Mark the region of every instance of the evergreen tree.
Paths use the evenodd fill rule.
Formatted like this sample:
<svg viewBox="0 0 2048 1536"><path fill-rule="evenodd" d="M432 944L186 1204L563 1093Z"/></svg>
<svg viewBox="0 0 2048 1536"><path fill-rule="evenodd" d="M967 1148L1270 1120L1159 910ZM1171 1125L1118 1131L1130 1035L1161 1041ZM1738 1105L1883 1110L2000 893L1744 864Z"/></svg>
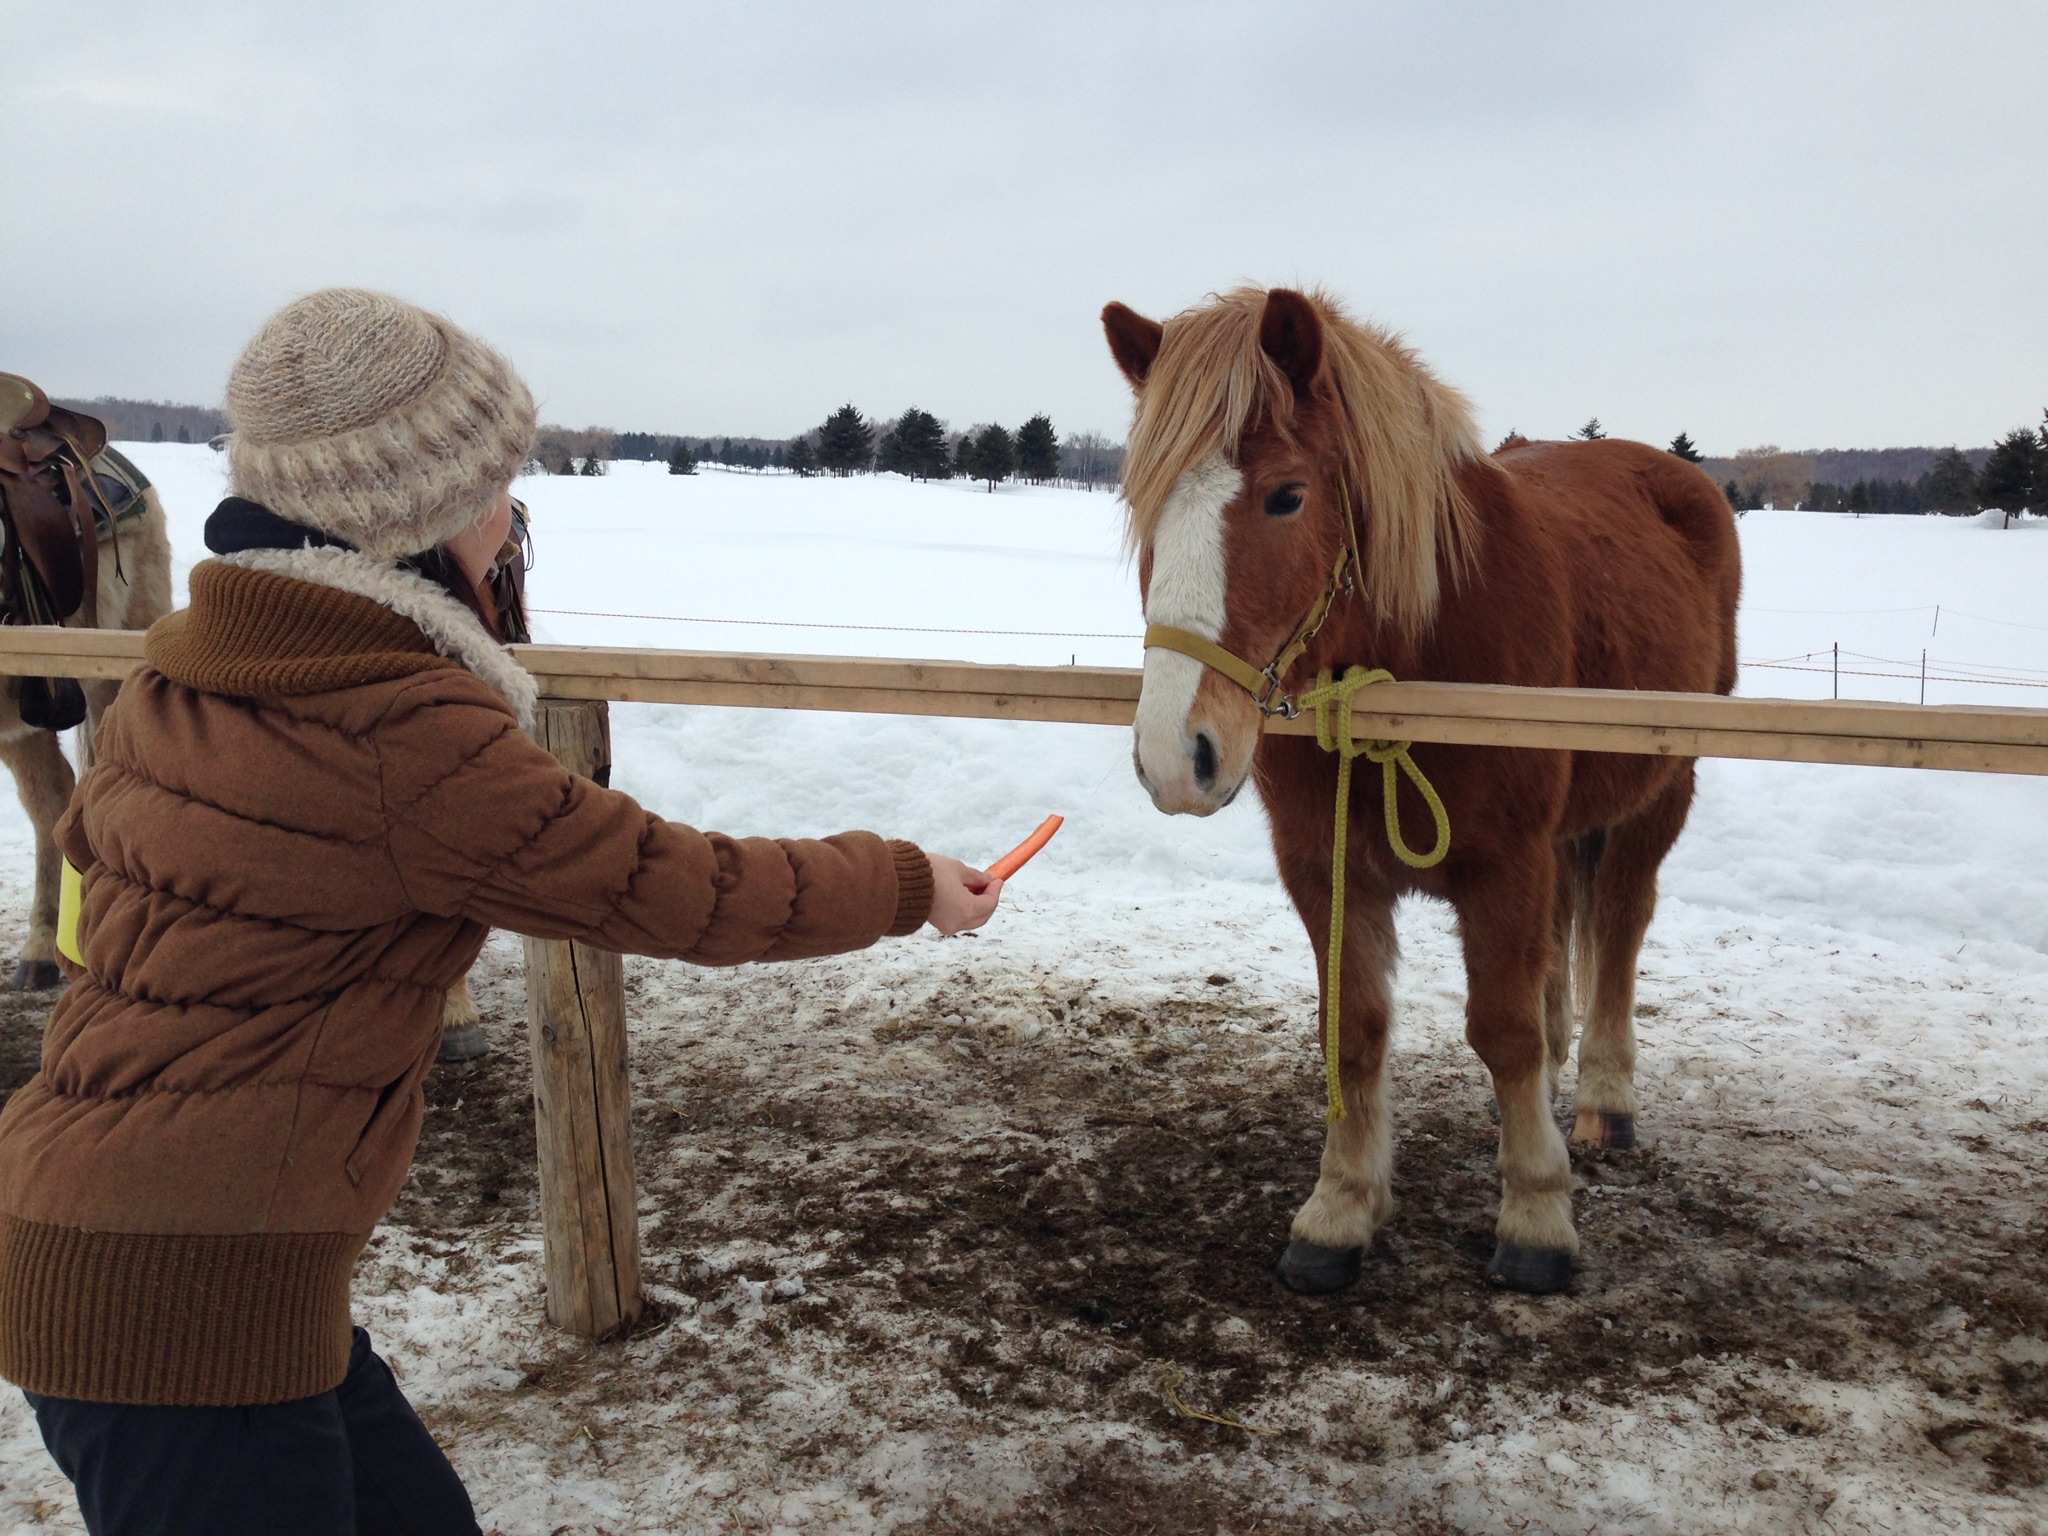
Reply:
<svg viewBox="0 0 2048 1536"><path fill-rule="evenodd" d="M789 443L784 457L786 468L801 477L808 477L818 471L817 456L808 438L800 436Z"/></svg>
<svg viewBox="0 0 2048 1536"><path fill-rule="evenodd" d="M1751 510L1759 510L1762 505L1762 498L1754 491L1744 491L1737 481L1730 479L1722 488L1731 508L1739 514Z"/></svg>
<svg viewBox="0 0 2048 1536"><path fill-rule="evenodd" d="M879 473L908 473L905 465L901 419L882 434L877 443L874 467Z"/></svg>
<svg viewBox="0 0 2048 1536"><path fill-rule="evenodd" d="M1950 514L1968 513L1980 509L1976 473L1966 457L1953 446L1939 452L1932 468L1921 480L1919 488L1925 507L1935 511Z"/></svg>
<svg viewBox="0 0 2048 1536"><path fill-rule="evenodd" d="M1042 413L1031 418L1019 429L1015 439L1017 472L1024 479L1040 483L1057 478L1059 473L1059 447L1057 434L1048 416Z"/></svg>
<svg viewBox="0 0 2048 1536"><path fill-rule="evenodd" d="M1606 439L1607 435L1596 416L1589 418L1587 423L1572 436L1577 439L1591 441Z"/></svg>
<svg viewBox="0 0 2048 1536"><path fill-rule="evenodd" d="M2009 515L2025 510L2040 511L2048 501L2048 453L2032 429L2021 427L2010 432L1995 445L1977 481L1978 498L1986 507L1995 507Z"/></svg>
<svg viewBox="0 0 2048 1536"><path fill-rule="evenodd" d="M1008 477L1015 471L1017 463L1015 443L1008 431L999 425L991 424L973 436L971 448L967 449L967 469L972 478L987 482L991 495L998 482Z"/></svg>
<svg viewBox="0 0 2048 1536"><path fill-rule="evenodd" d="M873 458L873 428L850 402L832 413L818 431L816 458L820 468L842 475L869 468Z"/></svg>
<svg viewBox="0 0 2048 1536"><path fill-rule="evenodd" d="M1697 464L1702 462L1704 457L1698 450L1686 432L1682 431L1671 441L1668 451L1686 462Z"/></svg>
<svg viewBox="0 0 2048 1536"><path fill-rule="evenodd" d="M160 443L164 441L164 433L162 424L159 420L153 424L149 440L153 443Z"/></svg>
<svg viewBox="0 0 2048 1536"><path fill-rule="evenodd" d="M189 444L191 440L189 429L186 425L180 425L177 430L177 441L182 444Z"/></svg>
<svg viewBox="0 0 2048 1536"><path fill-rule="evenodd" d="M584 455L580 474L585 477L603 476L607 471L607 463L594 448Z"/></svg>
<svg viewBox="0 0 2048 1536"><path fill-rule="evenodd" d="M950 474L944 426L933 414L913 406L906 410L895 431L900 461L897 468L905 474L926 479L945 478Z"/></svg>
<svg viewBox="0 0 2048 1536"><path fill-rule="evenodd" d="M668 459L668 472L672 475L694 475L696 471L696 461L686 442L678 439Z"/></svg>
<svg viewBox="0 0 2048 1536"><path fill-rule="evenodd" d="M971 463L973 456L973 434L969 432L962 434L954 440L950 468L952 477L963 478L973 478Z"/></svg>

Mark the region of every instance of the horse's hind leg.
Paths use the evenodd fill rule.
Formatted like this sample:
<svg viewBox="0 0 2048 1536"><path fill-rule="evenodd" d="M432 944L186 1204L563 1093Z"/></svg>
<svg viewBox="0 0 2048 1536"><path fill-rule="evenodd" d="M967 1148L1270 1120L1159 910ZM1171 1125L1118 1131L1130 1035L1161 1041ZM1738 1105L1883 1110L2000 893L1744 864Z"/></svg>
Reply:
<svg viewBox="0 0 2048 1536"><path fill-rule="evenodd" d="M1339 1290L1357 1278L1366 1244L1392 1209L1390 1128L1385 1101L1384 1069L1391 1014L1389 980L1397 954L1391 892L1363 889L1353 882L1346 905L1339 1032L1339 1081L1346 1113L1327 1127L1319 1178L1314 1191L1295 1216L1277 1274L1297 1292L1315 1294ZM1283 875L1312 936L1327 934L1328 908L1327 864L1319 885L1310 871L1289 871L1283 859ZM1319 979L1327 992L1326 958L1319 947Z"/></svg>
<svg viewBox="0 0 2048 1536"><path fill-rule="evenodd" d="M43 990L61 986L63 978L57 964L56 933L60 887L60 857L53 838L54 826L69 804L75 777L54 732L27 729L20 734L0 734L0 760L12 771L20 800L33 825L36 849L34 890L31 904L29 932L12 979L14 990Z"/></svg>
<svg viewBox="0 0 2048 1536"><path fill-rule="evenodd" d="M1497 1284L1538 1293L1558 1290L1568 1283L1578 1245L1570 1214L1571 1170L1565 1142L1551 1113L1545 1005L1553 964L1556 853L1551 844L1543 840L1465 877L1453 893L1463 939L1468 980L1467 1038L1491 1074L1500 1117L1501 1206L1497 1226L1497 1248L1486 1275Z"/></svg>
<svg viewBox="0 0 2048 1536"><path fill-rule="evenodd" d="M1576 1020L1570 963L1575 894L1576 847L1572 841L1557 844L1557 885L1552 914L1553 953L1545 978L1542 1001L1545 1044L1546 1098L1555 1101L1559 1075L1569 1059Z"/></svg>
<svg viewBox="0 0 2048 1536"><path fill-rule="evenodd" d="M1592 1002L1579 1046L1579 1068L1573 1140L1616 1149L1636 1146L1634 999L1640 948L1655 908L1657 871L1684 826L1694 790L1694 769L1689 762L1641 814L1609 829L1592 881L1591 918L1594 980Z"/></svg>

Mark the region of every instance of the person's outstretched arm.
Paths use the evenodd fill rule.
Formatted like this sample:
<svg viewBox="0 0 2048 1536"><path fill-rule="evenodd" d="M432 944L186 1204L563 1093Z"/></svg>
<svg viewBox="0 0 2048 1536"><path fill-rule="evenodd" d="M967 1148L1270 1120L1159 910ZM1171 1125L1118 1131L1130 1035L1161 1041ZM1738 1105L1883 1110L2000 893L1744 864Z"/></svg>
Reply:
<svg viewBox="0 0 2048 1536"><path fill-rule="evenodd" d="M716 965L806 957L863 948L883 936L913 932L929 918L945 932L979 925L994 910L1001 888L954 860L929 858L914 844L854 831L822 839L731 838L664 821L627 796L571 774L524 734L503 708L450 698L449 674L438 672L410 688L379 725L377 739L390 851L409 900L422 911L461 916L535 937L576 939L609 949Z"/></svg>

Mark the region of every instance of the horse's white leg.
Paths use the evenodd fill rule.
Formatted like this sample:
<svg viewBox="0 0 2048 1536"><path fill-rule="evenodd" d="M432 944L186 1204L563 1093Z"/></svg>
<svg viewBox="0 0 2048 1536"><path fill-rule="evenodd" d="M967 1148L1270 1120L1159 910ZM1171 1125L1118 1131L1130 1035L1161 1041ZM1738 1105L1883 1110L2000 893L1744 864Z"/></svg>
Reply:
<svg viewBox="0 0 2048 1536"><path fill-rule="evenodd" d="M1575 849L1568 843L1557 847L1558 875L1552 918L1553 952L1543 988L1543 1013L1546 1066L1545 1081L1547 1098L1555 1099L1559 1076L1570 1055L1576 1018L1571 973L1571 949L1575 899L1573 874Z"/></svg>
<svg viewBox="0 0 2048 1536"><path fill-rule="evenodd" d="M1543 1005L1546 983L1552 973L1553 922L1551 908L1556 896L1555 851L1547 840L1515 852L1491 868L1466 877L1454 891L1464 945L1468 982L1467 1038L1490 1071L1499 1112L1502 1201L1497 1226L1498 1245L1487 1275L1498 1283L1529 1291L1555 1291L1568 1282L1577 1243L1570 1210L1572 1179L1566 1144L1552 1118Z"/></svg>
<svg viewBox="0 0 2048 1536"><path fill-rule="evenodd" d="M16 990L42 990L62 985L55 940L60 886L60 858L53 837L54 826L68 805L75 780L55 733L15 725L0 732L0 760L12 771L20 799L34 829L36 854L29 932L12 980Z"/></svg>
<svg viewBox="0 0 2048 1536"><path fill-rule="evenodd" d="M465 978L445 994L442 1022L442 1040L436 1058L442 1061L465 1061L486 1055L489 1048L481 1026L481 1017Z"/></svg>
<svg viewBox="0 0 2048 1536"><path fill-rule="evenodd" d="M1593 880L1593 944L1596 956L1593 1000L1579 1048L1579 1071L1573 1139L1618 1150L1635 1146L1639 1106L1633 1080L1635 1068L1634 1002L1640 947L1654 911L1658 868L1684 826L1693 793L1694 775L1690 763L1639 816L1609 829Z"/></svg>
<svg viewBox="0 0 2048 1536"><path fill-rule="evenodd" d="M1294 1218L1278 1274L1296 1291L1319 1293L1338 1289L1356 1279L1365 1247L1391 1211L1391 1131L1385 1092L1385 1062L1391 1022L1390 978L1398 953L1391 892L1352 883L1346 906L1339 1030L1339 1079L1346 1113L1328 1126L1317 1186ZM1323 866L1320 885L1309 872L1298 890L1294 878L1288 882L1311 933L1320 941L1318 974L1326 996L1327 866ZM1319 1009L1318 1056L1325 1037Z"/></svg>

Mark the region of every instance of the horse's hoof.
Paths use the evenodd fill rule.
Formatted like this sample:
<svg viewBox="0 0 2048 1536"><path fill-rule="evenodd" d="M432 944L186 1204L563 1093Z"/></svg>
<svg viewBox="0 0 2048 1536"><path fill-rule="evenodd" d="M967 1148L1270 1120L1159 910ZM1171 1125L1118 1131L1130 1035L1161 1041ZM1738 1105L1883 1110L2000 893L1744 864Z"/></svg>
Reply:
<svg viewBox="0 0 2048 1536"><path fill-rule="evenodd" d="M1344 1248L1326 1247L1295 1238L1289 1242L1276 1268L1277 1276L1294 1292L1312 1295L1332 1293L1351 1285L1359 1275L1365 1250L1363 1245Z"/></svg>
<svg viewBox="0 0 2048 1536"><path fill-rule="evenodd" d="M445 1028L437 1054L437 1063L458 1063L474 1060L488 1054L489 1046L480 1024L471 1023Z"/></svg>
<svg viewBox="0 0 2048 1536"><path fill-rule="evenodd" d="M1622 1112L1582 1109L1576 1115L1571 1140L1617 1151L1633 1150L1638 1144L1634 1116Z"/></svg>
<svg viewBox="0 0 2048 1536"><path fill-rule="evenodd" d="M12 989L16 991L31 992L59 989L65 985L63 973L53 960L24 960L17 963L12 980Z"/></svg>
<svg viewBox="0 0 2048 1536"><path fill-rule="evenodd" d="M1573 1256L1568 1250L1530 1247L1503 1241L1497 1244L1496 1251L1486 1270L1486 1279L1495 1286L1535 1294L1549 1294L1563 1290L1570 1282L1573 1272Z"/></svg>

